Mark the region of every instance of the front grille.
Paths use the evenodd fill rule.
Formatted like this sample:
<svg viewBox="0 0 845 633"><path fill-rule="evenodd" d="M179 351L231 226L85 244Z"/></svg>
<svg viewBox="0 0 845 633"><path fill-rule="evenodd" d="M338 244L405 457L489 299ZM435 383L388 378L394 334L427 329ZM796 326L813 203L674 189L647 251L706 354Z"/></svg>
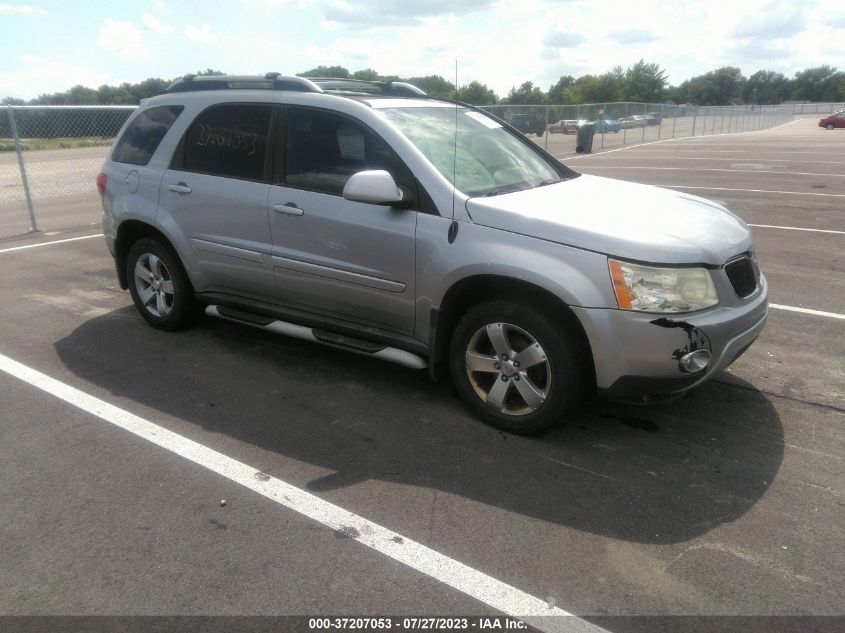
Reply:
<svg viewBox="0 0 845 633"><path fill-rule="evenodd" d="M754 293L757 287L758 275L756 266L752 256L746 255L725 265L725 271L732 286L738 297L745 298Z"/></svg>

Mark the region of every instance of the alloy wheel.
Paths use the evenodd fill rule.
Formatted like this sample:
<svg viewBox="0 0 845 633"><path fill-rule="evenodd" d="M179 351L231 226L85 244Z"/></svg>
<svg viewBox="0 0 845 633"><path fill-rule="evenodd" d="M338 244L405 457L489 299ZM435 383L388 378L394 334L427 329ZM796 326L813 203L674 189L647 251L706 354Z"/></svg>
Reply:
<svg viewBox="0 0 845 633"><path fill-rule="evenodd" d="M537 340L530 333L513 324L499 322L488 324L478 329L470 339L466 351L466 370L470 383L478 396L488 405L498 412L515 416L530 414L540 408L548 397L552 383L552 371L547 355Z"/></svg>

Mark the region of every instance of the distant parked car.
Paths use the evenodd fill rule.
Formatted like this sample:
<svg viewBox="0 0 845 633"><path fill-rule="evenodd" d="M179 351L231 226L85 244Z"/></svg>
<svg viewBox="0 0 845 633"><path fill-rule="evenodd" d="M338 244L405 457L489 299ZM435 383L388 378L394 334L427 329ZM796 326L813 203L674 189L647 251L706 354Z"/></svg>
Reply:
<svg viewBox="0 0 845 633"><path fill-rule="evenodd" d="M836 128L845 128L845 109L823 118L819 122L819 126L830 130Z"/></svg>
<svg viewBox="0 0 845 633"><path fill-rule="evenodd" d="M538 137L542 137L545 131L545 123L533 121L529 114L522 113L519 113L511 115L510 124L515 128L524 134L535 133Z"/></svg>
<svg viewBox="0 0 845 633"><path fill-rule="evenodd" d="M659 113L654 112L650 113L646 113L645 118L646 125L652 126L656 126L661 124L662 120L662 115Z"/></svg>
<svg viewBox="0 0 845 633"><path fill-rule="evenodd" d="M595 133L603 134L606 133L618 133L621 128L619 121L615 120L609 120L600 120L596 122Z"/></svg>
<svg viewBox="0 0 845 633"><path fill-rule="evenodd" d="M645 116L641 115L633 115L619 119L619 123L622 129L627 129L646 126L646 121Z"/></svg>
<svg viewBox="0 0 845 633"><path fill-rule="evenodd" d="M567 134L576 134L579 127L589 122L583 119L579 119L577 120L560 120L555 125L556 129L553 131Z"/></svg>

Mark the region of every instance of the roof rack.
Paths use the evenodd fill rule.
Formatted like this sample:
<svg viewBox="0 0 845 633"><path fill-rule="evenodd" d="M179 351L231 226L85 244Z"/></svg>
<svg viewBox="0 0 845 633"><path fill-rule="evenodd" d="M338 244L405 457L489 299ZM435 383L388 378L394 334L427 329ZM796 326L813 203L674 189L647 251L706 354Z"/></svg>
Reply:
<svg viewBox="0 0 845 633"><path fill-rule="evenodd" d="M283 76L279 73L268 73L263 76L257 75L186 75L169 86L165 92L169 93L233 89L254 89L283 90L301 92L322 92L322 89L306 78Z"/></svg>
<svg viewBox="0 0 845 633"><path fill-rule="evenodd" d="M311 81L325 91L348 93L363 95L373 95L409 97L429 96L423 90L411 84L397 81L374 81L344 78L311 78Z"/></svg>
<svg viewBox="0 0 845 633"><path fill-rule="evenodd" d="M412 97L427 96L425 92L413 85L404 82L386 81L371 81L341 78L306 78L295 76L284 76L275 71L264 75L186 75L169 86L166 93L235 89L255 89L278 90L301 92L331 92L336 94L359 95L376 95L400 97Z"/></svg>

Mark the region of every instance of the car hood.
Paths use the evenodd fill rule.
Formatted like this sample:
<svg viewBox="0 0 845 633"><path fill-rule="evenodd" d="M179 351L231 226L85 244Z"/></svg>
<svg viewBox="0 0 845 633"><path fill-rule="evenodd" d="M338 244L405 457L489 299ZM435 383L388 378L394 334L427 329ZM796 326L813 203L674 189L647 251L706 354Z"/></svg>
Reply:
<svg viewBox="0 0 845 633"><path fill-rule="evenodd" d="M654 263L700 263L719 266L733 256L751 249L752 242L749 229L742 220L717 203L695 196L657 187L589 175L582 175L576 178L551 185L496 196L469 198L466 207L472 221L481 225L591 250L621 258Z"/></svg>

